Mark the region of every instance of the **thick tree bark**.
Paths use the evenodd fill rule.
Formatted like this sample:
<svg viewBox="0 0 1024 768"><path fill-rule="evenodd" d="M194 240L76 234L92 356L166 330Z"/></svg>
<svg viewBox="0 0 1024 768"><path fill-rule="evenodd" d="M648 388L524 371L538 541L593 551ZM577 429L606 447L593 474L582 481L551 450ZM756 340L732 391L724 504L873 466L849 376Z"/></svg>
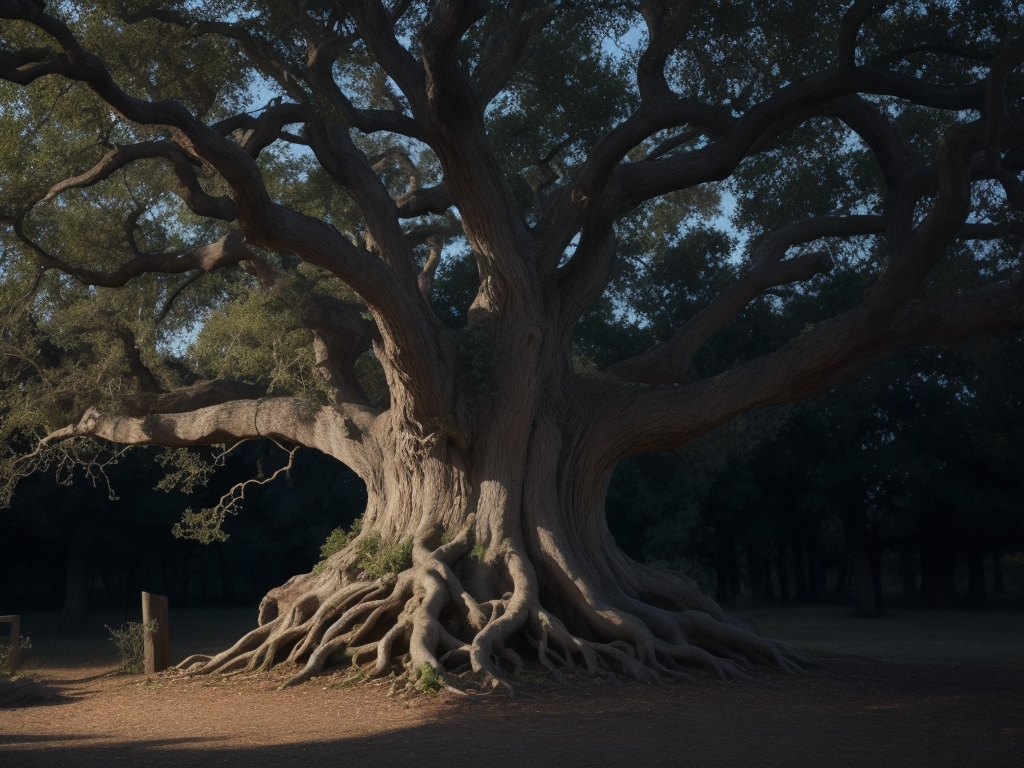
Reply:
<svg viewBox="0 0 1024 768"><path fill-rule="evenodd" d="M294 578L268 594L259 608L260 627L223 654L207 659L189 658L180 666L191 673L264 668L284 660L300 665L290 682L301 682L327 666L349 661L372 664L371 675L396 671L416 677L427 666L455 674L464 672L490 683L508 683L522 665L522 650L532 644L539 662L557 677L578 667L595 674L621 673L640 679L687 677L685 667L707 668L724 677L744 675L737 662L760 662L787 668L812 663L805 656L765 639L745 623L728 616L684 575L654 570L629 560L616 548L604 521L604 491L611 470L585 438L575 409L523 408L522 399L496 406L479 439L469 444L455 424L425 435L396 422L391 412L379 417L363 440L363 448L378 459L364 475L368 500L360 534L319 571Z"/></svg>
<svg viewBox="0 0 1024 768"><path fill-rule="evenodd" d="M194 445L264 436L315 447L350 465L365 482L368 500L360 534L316 572L295 577L266 596L259 610L259 628L217 657L185 660L180 666L192 674L266 668L283 661L299 665L290 682L299 683L329 666L351 661L366 664L371 676L397 671L415 678L428 667L453 675L465 672L479 682L508 685L521 666L523 647L534 646L537 660L556 677L579 668L593 674L625 674L637 679L688 678L687 667L705 668L724 678L745 675L738 664L759 663L790 669L815 664L807 656L766 639L742 621L729 617L687 577L633 563L617 548L606 526L604 502L607 483L623 449L597 429L596 417L609 412L606 381L582 379L572 371L570 353L550 309L530 295L518 316L494 312L509 296L497 278L476 303L481 333L465 380L450 379L442 391L421 397L421 377L408 375L409 356L394 356L383 340L375 345L392 393L385 413L347 401L319 407L293 398L230 400L179 413L121 416L90 409L74 427L53 436L91 435L119 442ZM441 353L464 365L458 339L441 334ZM759 561L770 583L770 557Z"/></svg>

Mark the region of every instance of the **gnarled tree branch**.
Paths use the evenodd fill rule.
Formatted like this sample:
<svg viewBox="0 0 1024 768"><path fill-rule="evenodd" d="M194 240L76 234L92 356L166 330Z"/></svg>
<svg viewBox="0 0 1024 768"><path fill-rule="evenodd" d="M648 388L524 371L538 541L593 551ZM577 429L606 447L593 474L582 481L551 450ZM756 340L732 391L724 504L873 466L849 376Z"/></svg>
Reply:
<svg viewBox="0 0 1024 768"><path fill-rule="evenodd" d="M832 268L832 260L827 252L802 253L784 260L785 253L795 245L829 237L845 237L881 233L884 228L883 218L876 216L828 217L807 219L780 229L768 236L754 249L749 267L743 276L692 318L667 341L642 355L622 361L608 368L607 372L629 381L657 384L671 384L683 381L692 359L711 337L737 315L749 302L769 288L805 280Z"/></svg>
<svg viewBox="0 0 1024 768"><path fill-rule="evenodd" d="M479 63L472 75L479 99L485 105L491 102L506 84L525 54L529 40L554 18L556 11L554 3L548 3L529 15L508 13L505 26L493 35L489 40Z"/></svg>
<svg viewBox="0 0 1024 768"><path fill-rule="evenodd" d="M214 197L205 192L200 184L194 161L173 141L157 140L130 145L116 146L107 152L92 168L77 176L66 179L51 186L40 202L49 203L66 190L92 186L108 178L117 171L138 160L161 158L169 161L179 184L173 189L192 211L198 215L230 222L236 218L235 206L230 198L222 196Z"/></svg>
<svg viewBox="0 0 1024 768"><path fill-rule="evenodd" d="M845 381L902 346L910 345L923 335L936 342L943 336L936 328L945 325L952 341L962 337L964 320L938 324L930 314L915 314L910 329L900 324L909 300L948 245L956 239L970 208L970 176L968 160L972 145L984 131L979 123L950 129L941 144L937 165L940 176L938 196L928 215L904 246L892 255L876 283L858 306L801 334L778 349L722 374L684 387L654 388L641 393L629 391L630 403L618 403L618 417L609 415L609 421L628 434L625 440L610 440L630 447L623 454L669 447L704 433L750 409L804 399ZM988 327L1000 321L1005 329L1017 327L1024 318L1019 284L995 292L1004 303L989 306L984 322ZM985 294L985 301L993 301L991 294Z"/></svg>
<svg viewBox="0 0 1024 768"><path fill-rule="evenodd" d="M77 279L84 284L103 287L121 287L140 275L153 273L178 274L195 270L207 273L247 261L252 263L257 272L267 269L264 260L245 246L243 238L237 231L229 234L214 243L202 246L184 255L138 253L113 271L105 272L75 266L48 252L26 234L23 219L19 219L14 226L19 238L35 252L41 265L48 269L56 269Z"/></svg>
<svg viewBox="0 0 1024 768"><path fill-rule="evenodd" d="M40 441L40 448L74 437L94 437L124 445L159 445L169 447L182 447L228 443L246 439L265 438L311 447L337 458L363 477L368 471L367 432L371 429L375 414L368 409L355 406L319 406L300 398L267 398L223 401L200 407L204 399L218 399L228 393L222 388L199 387L170 394L181 398L173 407L186 409L166 413L154 412L141 416L106 413L95 408L88 409L76 424L55 431ZM186 401L190 395L195 396L191 403Z"/></svg>

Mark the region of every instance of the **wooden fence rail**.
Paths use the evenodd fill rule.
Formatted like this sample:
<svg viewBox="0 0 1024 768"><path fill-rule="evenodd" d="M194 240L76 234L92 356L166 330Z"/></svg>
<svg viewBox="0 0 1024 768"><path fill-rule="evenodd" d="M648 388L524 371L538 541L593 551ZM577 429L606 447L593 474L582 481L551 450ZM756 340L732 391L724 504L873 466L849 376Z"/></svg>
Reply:
<svg viewBox="0 0 1024 768"><path fill-rule="evenodd" d="M154 674L170 667L169 631L168 620L168 601L166 596L158 595L142 592L142 609L143 625L147 627L152 620L156 622L155 632L145 632L144 649L144 670L146 674Z"/></svg>
<svg viewBox="0 0 1024 768"><path fill-rule="evenodd" d="M2 615L0 618L0 623L7 623L11 624L10 633L9 665L12 676L16 671L20 663L21 647L20 624L20 615Z"/></svg>

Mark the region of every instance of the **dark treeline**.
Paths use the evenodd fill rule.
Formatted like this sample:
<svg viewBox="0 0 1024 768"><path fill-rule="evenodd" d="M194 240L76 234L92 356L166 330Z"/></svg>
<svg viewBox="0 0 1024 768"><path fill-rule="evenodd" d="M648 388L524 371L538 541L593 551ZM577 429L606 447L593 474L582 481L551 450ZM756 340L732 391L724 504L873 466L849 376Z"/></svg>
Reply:
<svg viewBox="0 0 1024 768"><path fill-rule="evenodd" d="M95 485L78 470L71 485L60 485L52 474L40 474L21 482L10 509L0 512L0 611L62 610L62 623L70 628L79 622L89 607L120 607L136 612L141 589L168 595L172 606L255 604L270 589L296 573L308 571L319 559L319 548L332 528L349 525L361 512L366 497L360 479L328 457L309 451L298 451L291 473L265 485L248 487L239 513L228 517L223 526L228 539L205 544L171 534L186 508L212 507L236 482L268 476L287 463L288 454L270 443L247 443L233 450L205 487L166 492L156 488L167 472L156 460L160 449L136 449L126 452Z"/></svg>
<svg viewBox="0 0 1024 768"><path fill-rule="evenodd" d="M882 610L884 581L887 600L930 607L983 606L1009 590L1008 573L1018 573L1024 541L1024 377L1024 345L1019 335L978 340L950 351L925 350L895 358L861 379L815 401L784 411L752 417L701 445L651 461L637 459L619 468L609 490L609 519L618 541L635 557L690 569L720 601L855 602L858 613L873 614Z"/></svg>

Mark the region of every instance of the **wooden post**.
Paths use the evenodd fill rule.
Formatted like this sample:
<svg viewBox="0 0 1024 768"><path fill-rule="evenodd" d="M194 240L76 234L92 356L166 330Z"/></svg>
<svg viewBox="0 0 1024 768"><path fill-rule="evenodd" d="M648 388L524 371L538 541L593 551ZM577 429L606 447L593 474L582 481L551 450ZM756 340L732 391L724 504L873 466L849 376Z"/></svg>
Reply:
<svg viewBox="0 0 1024 768"><path fill-rule="evenodd" d="M20 662L21 645L20 630L20 615L6 615L0 617L0 623L9 623L11 626L10 632L9 665L12 676L16 672Z"/></svg>
<svg viewBox="0 0 1024 768"><path fill-rule="evenodd" d="M146 632L144 643L144 670L146 674L152 674L167 669L170 665L169 631L168 622L168 597L142 592L142 618L144 626L148 626L151 621L157 622L155 632Z"/></svg>

